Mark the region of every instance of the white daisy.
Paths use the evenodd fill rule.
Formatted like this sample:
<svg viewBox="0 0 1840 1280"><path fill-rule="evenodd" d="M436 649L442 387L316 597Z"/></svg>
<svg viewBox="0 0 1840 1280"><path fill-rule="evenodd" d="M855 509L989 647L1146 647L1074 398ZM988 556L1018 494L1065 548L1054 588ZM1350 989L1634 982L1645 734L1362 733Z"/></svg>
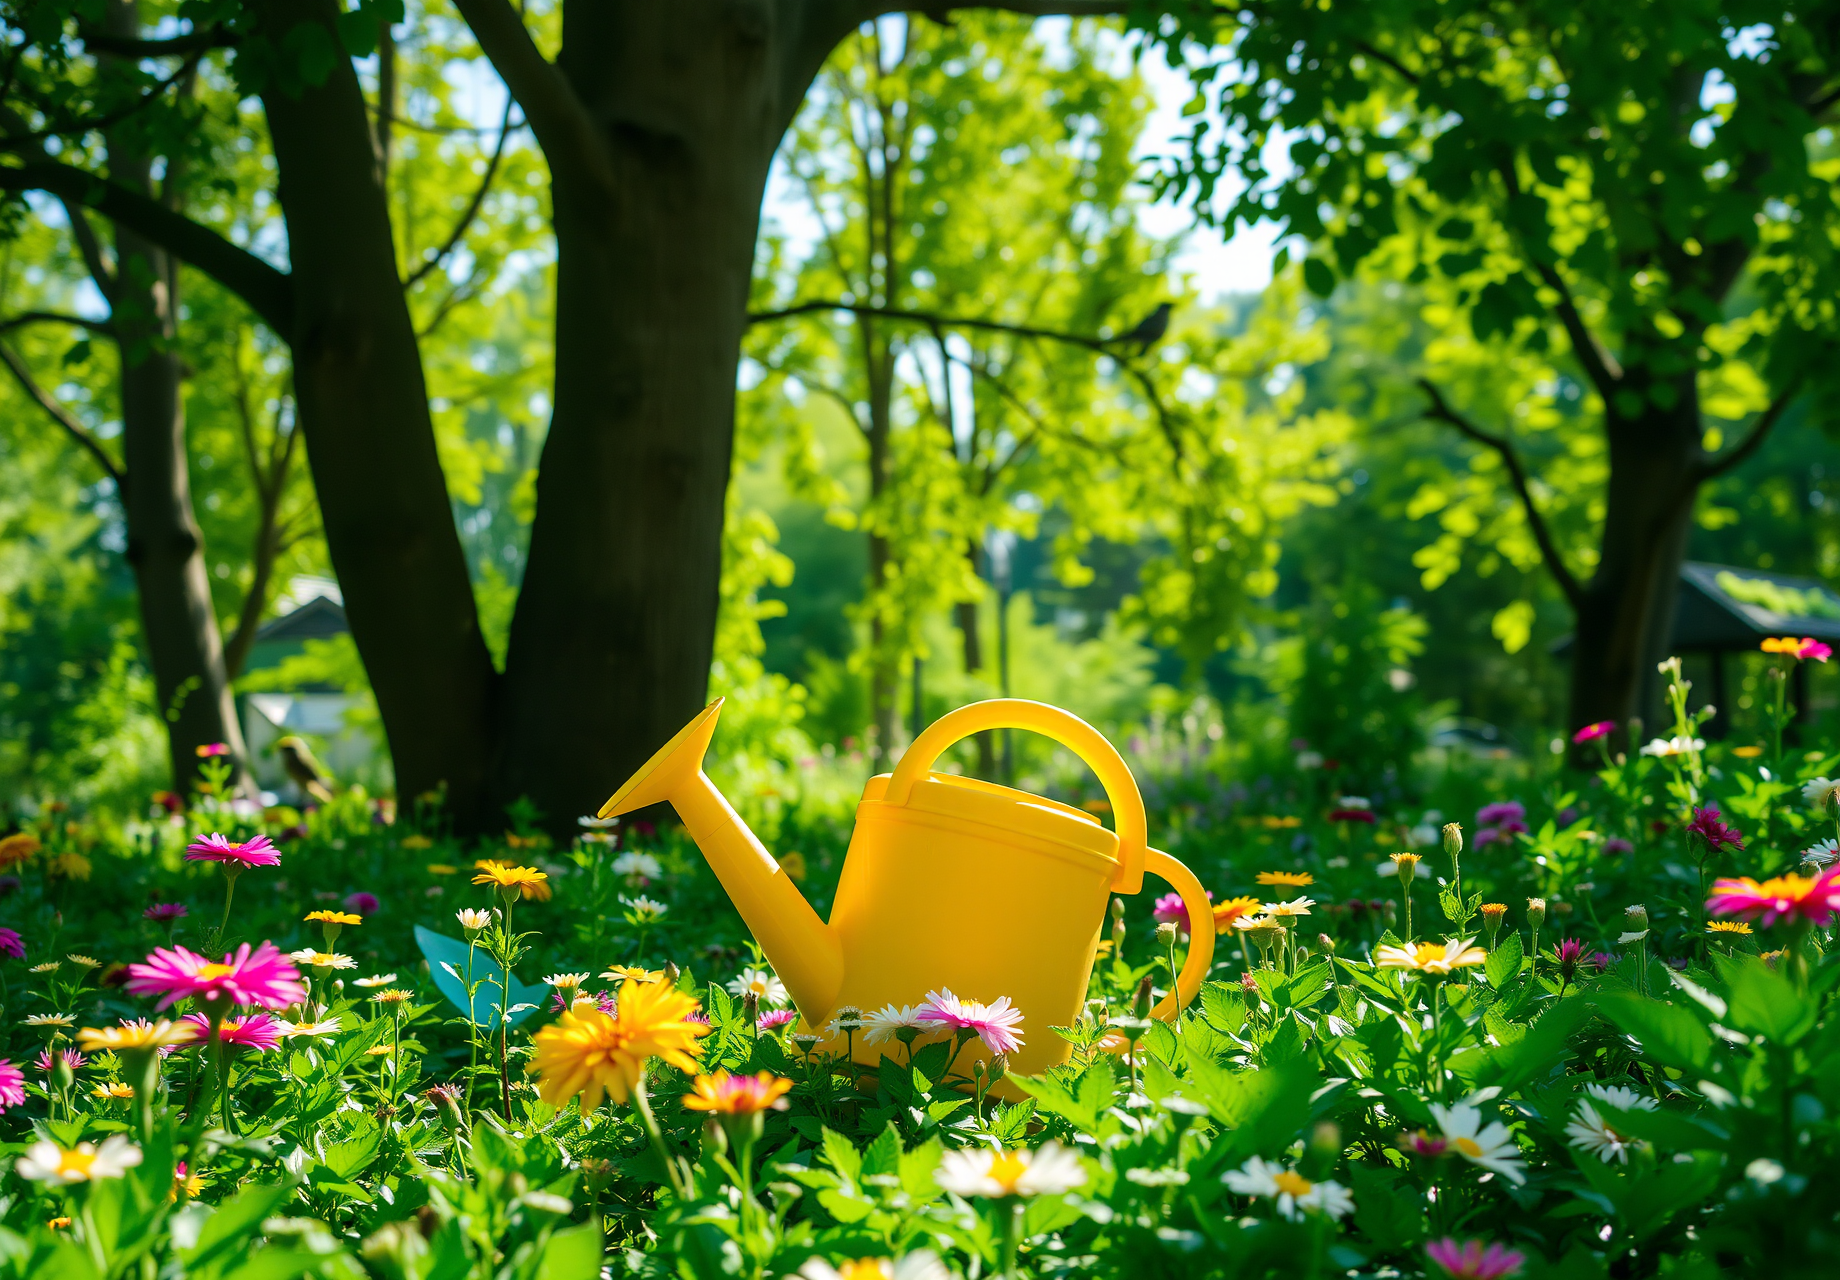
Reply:
<svg viewBox="0 0 1840 1280"><path fill-rule="evenodd" d="M1620 1110L1655 1110L1658 1104L1654 1099L1640 1094L1625 1086L1608 1086L1591 1082L1585 1086L1585 1093Z"/></svg>
<svg viewBox="0 0 1840 1280"><path fill-rule="evenodd" d="M796 1273L805 1280L951 1280L951 1273L931 1251L921 1250L896 1260L881 1258L864 1258L845 1261L840 1269L821 1259L811 1258Z"/></svg>
<svg viewBox="0 0 1840 1280"><path fill-rule="evenodd" d="M340 1029L340 1019L335 1016L324 1020L294 1023L283 1020L278 1021L278 1029L284 1038L325 1038L337 1034Z"/></svg>
<svg viewBox="0 0 1840 1280"><path fill-rule="evenodd" d="M1640 754L1662 758L1680 756L1704 750L1705 740L1683 736L1675 736L1670 738L1657 738L1640 748Z"/></svg>
<svg viewBox="0 0 1840 1280"><path fill-rule="evenodd" d="M977 1148L946 1151L935 1176L945 1190L964 1196L997 1198L1062 1193L1083 1184L1087 1179L1077 1154L1051 1141L1038 1150Z"/></svg>
<svg viewBox="0 0 1840 1280"><path fill-rule="evenodd" d="M737 997L744 998L750 994L756 996L762 1007L777 1007L787 1003L787 991L781 981L767 970L743 969L742 974L726 983L727 990Z"/></svg>
<svg viewBox="0 0 1840 1280"><path fill-rule="evenodd" d="M1474 1106L1461 1105L1450 1107L1433 1104L1431 1110L1445 1139L1449 1141L1452 1150L1471 1162L1497 1173L1516 1185L1525 1182L1524 1164L1520 1157L1518 1147L1509 1129L1500 1122L1493 1122L1484 1127L1482 1112Z"/></svg>
<svg viewBox="0 0 1840 1280"><path fill-rule="evenodd" d="M397 974L393 972L354 980L355 985L362 988L372 988L388 986L397 981Z"/></svg>
<svg viewBox="0 0 1840 1280"><path fill-rule="evenodd" d="M46 1027L67 1028L75 1025L76 1020L73 1015L59 1013L57 1014L38 1014L30 1015L23 1019L24 1025L35 1027Z"/></svg>
<svg viewBox="0 0 1840 1280"><path fill-rule="evenodd" d="M1817 809L1824 810L1834 803L1835 794L1840 792L1840 780L1831 779L1824 777L1818 777L1803 785L1803 795L1806 802Z"/></svg>
<svg viewBox="0 0 1840 1280"><path fill-rule="evenodd" d="M1811 864L1818 868L1824 868L1833 864L1840 858L1840 847L1833 838L1828 838L1818 842L1800 854L1801 861Z"/></svg>
<svg viewBox="0 0 1840 1280"><path fill-rule="evenodd" d="M614 873L622 877L643 877L647 879L657 879L662 877L663 869L658 859L649 854L637 852L628 852L622 854L613 861L612 868Z"/></svg>
<svg viewBox="0 0 1840 1280"><path fill-rule="evenodd" d="M1309 908L1315 905L1315 900L1300 895L1299 898L1286 902L1266 903L1262 905L1262 911L1271 917L1280 919L1311 914Z"/></svg>
<svg viewBox="0 0 1840 1280"><path fill-rule="evenodd" d="M1639 1145L1639 1141L1612 1128L1589 1102L1581 1102L1572 1121L1567 1126L1565 1131L1571 1144L1583 1150L1597 1153L1605 1164L1614 1159L1627 1164L1629 1148Z"/></svg>
<svg viewBox="0 0 1840 1280"><path fill-rule="evenodd" d="M918 1019L919 1007L897 1006L891 1003L865 1017L863 1022L864 1042L872 1045L890 1041L901 1029L930 1029Z"/></svg>
<svg viewBox="0 0 1840 1280"><path fill-rule="evenodd" d="M104 1141L100 1148L85 1142L68 1152L49 1140L39 1140L16 1162L15 1171L25 1178L58 1186L124 1176L126 1170L142 1163L142 1152L125 1137L117 1134Z"/></svg>
<svg viewBox="0 0 1840 1280"><path fill-rule="evenodd" d="M1351 1192L1332 1181L1312 1182L1283 1165L1253 1156L1240 1169L1227 1171L1221 1179L1231 1190L1239 1194L1274 1199L1280 1214L1288 1220L1297 1221L1305 1211L1323 1213L1332 1219L1340 1219L1352 1210L1353 1198Z"/></svg>
<svg viewBox="0 0 1840 1280"><path fill-rule="evenodd" d="M493 921L493 913L488 910L466 908L458 911L456 916L463 929L470 930L482 930L488 927Z"/></svg>
<svg viewBox="0 0 1840 1280"><path fill-rule="evenodd" d="M655 921L662 918L669 911L665 904L642 895L631 899L621 896L620 902L628 908L629 914L637 917L643 921Z"/></svg>

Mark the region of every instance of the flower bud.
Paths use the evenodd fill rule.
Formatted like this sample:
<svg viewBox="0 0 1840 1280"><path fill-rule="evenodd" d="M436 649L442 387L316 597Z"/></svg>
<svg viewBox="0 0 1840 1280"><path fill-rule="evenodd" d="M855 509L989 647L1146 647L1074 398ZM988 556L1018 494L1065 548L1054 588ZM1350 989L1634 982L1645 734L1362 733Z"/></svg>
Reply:
<svg viewBox="0 0 1840 1280"><path fill-rule="evenodd" d="M757 993L750 991L745 994L742 999L742 1007L743 1017L748 1025L758 1025L760 1000Z"/></svg>
<svg viewBox="0 0 1840 1280"><path fill-rule="evenodd" d="M1645 904L1636 904L1625 908L1625 925L1628 930L1646 930L1649 926L1649 919Z"/></svg>
<svg viewBox="0 0 1840 1280"><path fill-rule="evenodd" d="M1333 955L1336 948L1335 940L1325 933L1319 935L1317 941L1319 949L1326 954Z"/></svg>
<svg viewBox="0 0 1840 1280"><path fill-rule="evenodd" d="M1461 824L1453 822L1443 825L1442 834L1443 847L1446 854L1454 858L1462 852L1464 847Z"/></svg>
<svg viewBox="0 0 1840 1280"><path fill-rule="evenodd" d="M679 979L681 971L674 963L667 960L663 965L662 974L662 980L666 986L675 987Z"/></svg>
<svg viewBox="0 0 1840 1280"><path fill-rule="evenodd" d="M1545 898L1528 898L1527 903L1527 913L1530 924L1536 930L1541 927L1544 921L1547 909L1547 904Z"/></svg>
<svg viewBox="0 0 1840 1280"><path fill-rule="evenodd" d="M1150 975L1146 974L1139 984L1133 999L1133 1016L1140 1020L1148 1017L1152 1004L1152 980Z"/></svg>
<svg viewBox="0 0 1840 1280"><path fill-rule="evenodd" d="M1115 897L1111 900L1110 913L1114 921L1122 921L1126 913L1125 905L1121 898Z"/></svg>
<svg viewBox="0 0 1840 1280"><path fill-rule="evenodd" d="M1173 922L1164 922L1157 925L1155 932L1156 941L1160 947L1167 948L1173 945L1176 939L1177 927Z"/></svg>
<svg viewBox="0 0 1840 1280"><path fill-rule="evenodd" d="M1415 876L1421 860L1419 855L1407 852L1402 852L1390 855L1395 868L1395 874L1402 886L1409 886Z"/></svg>

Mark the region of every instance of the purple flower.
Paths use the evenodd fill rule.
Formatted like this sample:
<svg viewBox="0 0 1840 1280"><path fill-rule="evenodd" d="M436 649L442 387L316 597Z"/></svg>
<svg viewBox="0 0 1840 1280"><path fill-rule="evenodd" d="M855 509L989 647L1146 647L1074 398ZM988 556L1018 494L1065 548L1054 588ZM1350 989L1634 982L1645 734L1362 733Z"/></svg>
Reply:
<svg viewBox="0 0 1840 1280"><path fill-rule="evenodd" d="M793 1010L776 1010L760 1015L757 1025L760 1031L774 1031L795 1021L798 1016L797 1012Z"/></svg>
<svg viewBox="0 0 1840 1280"><path fill-rule="evenodd" d="M375 912L380 904L379 899L373 894L359 890L347 896L344 900L343 904L347 910L362 916L367 916Z"/></svg>
<svg viewBox="0 0 1840 1280"><path fill-rule="evenodd" d="M1619 957L1614 954L1600 951L1592 954L1587 961L1593 968L1596 973L1602 974L1618 962Z"/></svg>
<svg viewBox="0 0 1840 1280"><path fill-rule="evenodd" d="M1687 833L1699 836L1707 845L1710 852L1718 852L1726 848L1742 850L1744 845L1741 835L1737 830L1722 821L1720 811L1717 807L1694 808L1692 821L1687 824Z"/></svg>
<svg viewBox="0 0 1840 1280"><path fill-rule="evenodd" d="M280 853L265 835L259 834L247 841L233 842L220 834L214 833L208 836L201 836L189 845L184 856L187 861L208 861L231 864L239 868L258 866L272 866L280 864Z"/></svg>
<svg viewBox="0 0 1840 1280"><path fill-rule="evenodd" d="M1500 830L1492 826L1481 828L1474 833L1471 842L1472 849L1480 849L1505 838Z"/></svg>
<svg viewBox="0 0 1840 1280"><path fill-rule="evenodd" d="M188 910L184 903L154 903L144 910L143 917L148 920L158 922L167 922L188 916Z"/></svg>
<svg viewBox="0 0 1840 1280"><path fill-rule="evenodd" d="M21 935L11 928L0 927L0 954L17 959L22 959L26 956Z"/></svg>
<svg viewBox="0 0 1840 1280"><path fill-rule="evenodd" d="M1496 802L1484 806L1477 812L1476 821L1479 826L1495 826L1510 822L1521 822L1526 816L1525 807L1518 801L1512 801ZM1518 829L1525 830L1523 825Z"/></svg>
<svg viewBox="0 0 1840 1280"><path fill-rule="evenodd" d="M1620 837L1612 837L1604 841L1603 852L1607 855L1627 854L1633 852L1634 846L1632 842Z"/></svg>
<svg viewBox="0 0 1840 1280"><path fill-rule="evenodd" d="M1616 725L1615 721L1602 721L1585 726L1577 731L1571 739L1575 745L1605 737L1614 732Z"/></svg>
<svg viewBox="0 0 1840 1280"><path fill-rule="evenodd" d="M1555 946L1552 953L1553 958L1560 968L1562 981L1569 984L1583 952L1583 945L1578 939L1564 939Z"/></svg>

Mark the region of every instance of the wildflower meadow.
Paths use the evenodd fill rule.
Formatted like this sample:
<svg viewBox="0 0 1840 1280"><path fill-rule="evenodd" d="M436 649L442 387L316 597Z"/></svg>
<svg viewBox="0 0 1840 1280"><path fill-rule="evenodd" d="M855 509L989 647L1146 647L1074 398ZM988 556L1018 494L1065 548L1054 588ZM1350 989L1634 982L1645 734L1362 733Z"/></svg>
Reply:
<svg viewBox="0 0 1840 1280"><path fill-rule="evenodd" d="M1828 952L1840 906L1840 754L1790 744L1708 745L1670 662L1675 721L1632 754L1608 750L1608 724L1577 730L1597 768L1445 778L1482 801L1442 812L1326 790L1315 760L1224 806L1166 776L1150 818L1208 885L1217 945L1199 995L1174 1018L1150 1016L1185 963L1195 923L1177 894L1110 898L1080 1016L1069 1025L1033 1025L1002 990L916 989L906 1003L805 1013L739 921L698 849L673 821L584 818L567 848L530 829L482 843L447 835L438 804L401 811L352 789L309 811L259 808L220 793L221 769L130 821L79 819L55 805L3 841L0 1270L23 1277L558 1277L1401 1276L1449 1278L1831 1274L1840 1201L1840 961ZM849 837L850 810L813 803L780 813L781 853L819 903ZM1010 1073L1017 1054L1046 1042L1060 1064L1032 1075ZM1816 645L1771 660L1825 662Z"/></svg>

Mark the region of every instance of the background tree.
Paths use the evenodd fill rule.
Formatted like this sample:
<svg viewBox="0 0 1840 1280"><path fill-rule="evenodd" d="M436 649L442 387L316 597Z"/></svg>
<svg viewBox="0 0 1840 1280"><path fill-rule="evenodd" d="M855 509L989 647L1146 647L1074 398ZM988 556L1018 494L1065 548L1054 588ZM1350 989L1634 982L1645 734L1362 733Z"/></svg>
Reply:
<svg viewBox="0 0 1840 1280"><path fill-rule="evenodd" d="M1600 528L1591 555L1568 557L1555 538L1510 424L1472 411L1451 387L1425 382L1426 411L1498 457L1520 500L1532 541L1577 618L1569 721L1628 720L1662 650L1696 493L1758 450L1794 395L1826 391L1836 216L1830 165L1807 150L1835 100L1832 5L1544 5L1533 11L1483 2L1455 7L1409 1L1328 11L1229 6L1195 27L1197 102L1219 108L1221 133L1198 127L1189 153L1168 163L1165 190L1190 194L1205 211L1229 167L1251 183L1216 209L1224 220L1273 216L1324 249L1304 267L1320 294L1379 252L1411 282L1437 283L1497 356L1563 350L1601 432L1606 471ZM1722 451L1709 450L1707 413L1744 416L1744 430Z"/></svg>

